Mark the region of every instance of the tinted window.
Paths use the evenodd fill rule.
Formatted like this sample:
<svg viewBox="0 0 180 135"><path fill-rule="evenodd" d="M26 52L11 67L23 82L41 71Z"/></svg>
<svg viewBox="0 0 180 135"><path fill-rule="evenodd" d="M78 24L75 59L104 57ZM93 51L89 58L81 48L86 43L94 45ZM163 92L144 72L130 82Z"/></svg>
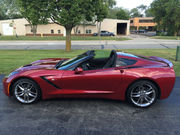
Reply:
<svg viewBox="0 0 180 135"><path fill-rule="evenodd" d="M132 59L122 58L117 58L116 63L116 67L125 66L127 66L135 64L137 61Z"/></svg>

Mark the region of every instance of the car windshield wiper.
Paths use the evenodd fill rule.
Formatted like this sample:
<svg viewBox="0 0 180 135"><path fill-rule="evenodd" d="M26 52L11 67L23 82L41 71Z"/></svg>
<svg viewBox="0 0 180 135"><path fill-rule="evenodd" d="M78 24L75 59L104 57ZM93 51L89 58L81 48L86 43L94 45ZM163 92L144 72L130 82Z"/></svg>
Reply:
<svg viewBox="0 0 180 135"><path fill-rule="evenodd" d="M55 69L58 69L61 64L65 61L67 60L61 60L56 64Z"/></svg>

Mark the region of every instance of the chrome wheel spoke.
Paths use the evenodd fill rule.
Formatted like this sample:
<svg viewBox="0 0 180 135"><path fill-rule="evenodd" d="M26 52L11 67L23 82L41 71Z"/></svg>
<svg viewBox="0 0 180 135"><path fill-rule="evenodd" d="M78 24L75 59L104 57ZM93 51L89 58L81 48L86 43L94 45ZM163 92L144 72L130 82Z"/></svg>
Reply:
<svg viewBox="0 0 180 135"><path fill-rule="evenodd" d="M146 92L146 95L151 95L149 94L153 93L153 90Z"/></svg>
<svg viewBox="0 0 180 135"><path fill-rule="evenodd" d="M25 95L24 94L22 91L21 92L17 92L16 95L21 96Z"/></svg>
<svg viewBox="0 0 180 135"><path fill-rule="evenodd" d="M27 97L25 93L24 95L24 101L26 101L26 97Z"/></svg>
<svg viewBox="0 0 180 135"><path fill-rule="evenodd" d="M28 95L35 98L36 97L36 93L29 92L29 94Z"/></svg>
<svg viewBox="0 0 180 135"><path fill-rule="evenodd" d="M29 83L27 89L30 90L34 87L33 86L31 83L31 86Z"/></svg>
<svg viewBox="0 0 180 135"><path fill-rule="evenodd" d="M149 104L150 102L151 101L147 99L147 98L146 96L145 99Z"/></svg>
<svg viewBox="0 0 180 135"><path fill-rule="evenodd" d="M140 94L138 93L133 93L132 92L131 97L140 97Z"/></svg>
<svg viewBox="0 0 180 135"><path fill-rule="evenodd" d="M24 100L27 104L29 101L29 96L26 94L24 94Z"/></svg>
<svg viewBox="0 0 180 135"><path fill-rule="evenodd" d="M27 95L27 102L29 102L29 95Z"/></svg>
<svg viewBox="0 0 180 135"><path fill-rule="evenodd" d="M138 105L141 100L141 96L137 101Z"/></svg>
<svg viewBox="0 0 180 135"><path fill-rule="evenodd" d="M145 97L149 100L150 100L152 99L148 96Z"/></svg>
<svg viewBox="0 0 180 135"><path fill-rule="evenodd" d="M141 96L140 104L142 105L144 100L143 96L142 98Z"/></svg>
<svg viewBox="0 0 180 135"><path fill-rule="evenodd" d="M24 91L24 88L22 86L18 85L17 86L20 90Z"/></svg>

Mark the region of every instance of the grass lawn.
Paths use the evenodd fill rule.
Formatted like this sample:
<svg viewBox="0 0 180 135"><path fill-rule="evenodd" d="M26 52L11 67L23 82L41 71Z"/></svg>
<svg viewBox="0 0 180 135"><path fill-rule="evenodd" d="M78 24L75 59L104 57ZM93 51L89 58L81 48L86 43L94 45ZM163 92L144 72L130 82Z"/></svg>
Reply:
<svg viewBox="0 0 180 135"><path fill-rule="evenodd" d="M24 40L37 41L41 41L45 40L43 41L54 40L65 40L65 37L61 36L52 36L42 37L36 36L38 37L30 36L20 36L17 38L14 36L0 36L0 41L3 40ZM72 38L71 36L72 40L114 40L119 41L130 40L129 38L121 37L105 37L89 36L72 36Z"/></svg>
<svg viewBox="0 0 180 135"><path fill-rule="evenodd" d="M68 52L68 53L63 50L0 50L0 74L7 74L11 71L23 65L28 64L33 61L38 60L44 58L55 58L59 57L66 58L70 58L82 53L86 51L87 50L73 50L70 52ZM179 62L175 61L176 51L175 49L132 49L126 49L124 50L120 50L122 51L140 55L149 56L157 56L165 58L173 62L175 71L177 76L180 76L180 60ZM109 55L110 51L108 50L98 50L97 57L105 57Z"/></svg>
<svg viewBox="0 0 180 135"><path fill-rule="evenodd" d="M161 39L170 40L180 40L180 36L156 36L151 38L157 39Z"/></svg>

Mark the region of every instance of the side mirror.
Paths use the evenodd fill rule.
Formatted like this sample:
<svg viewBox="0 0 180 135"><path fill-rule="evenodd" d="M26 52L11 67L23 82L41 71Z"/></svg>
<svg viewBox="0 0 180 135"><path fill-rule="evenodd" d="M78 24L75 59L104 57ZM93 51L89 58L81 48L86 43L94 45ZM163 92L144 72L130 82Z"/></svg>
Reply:
<svg viewBox="0 0 180 135"><path fill-rule="evenodd" d="M75 69L75 74L79 74L83 72L83 69L79 67Z"/></svg>

